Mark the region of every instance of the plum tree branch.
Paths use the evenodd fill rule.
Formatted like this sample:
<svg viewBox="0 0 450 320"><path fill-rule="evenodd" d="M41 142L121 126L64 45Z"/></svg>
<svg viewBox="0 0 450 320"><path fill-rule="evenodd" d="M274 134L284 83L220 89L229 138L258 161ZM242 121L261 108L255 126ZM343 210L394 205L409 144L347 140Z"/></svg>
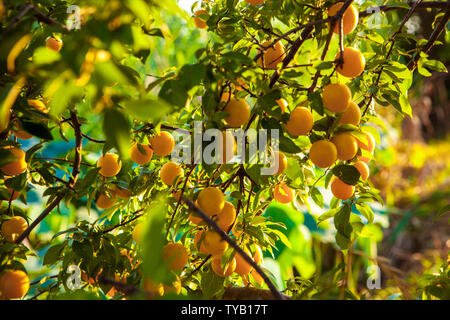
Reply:
<svg viewBox="0 0 450 320"><path fill-rule="evenodd" d="M288 39L287 36L295 33L303 29L332 22L336 17L329 17L327 18L314 21L304 24L302 24L288 31L274 39L270 45L266 47L262 47L266 50L274 46L276 42L283 39L293 44L295 43ZM360 18L367 17L380 12L381 11L383 12L395 10L404 10L408 9L402 6L388 5L383 5L379 6L374 6L367 9L358 13ZM417 2L421 2L418 7L419 8L427 9L428 8L446 8L449 2L445 1L430 1L426 2L416 1L411 1L407 3L410 6L414 6ZM253 60L256 61L261 57L262 53L258 53Z"/></svg>
<svg viewBox="0 0 450 320"><path fill-rule="evenodd" d="M71 176L69 179L69 187L73 188L78 178L80 172L80 168L82 161L82 139L81 124L77 115L76 111L71 111L71 121L74 129L75 135L75 155L72 167L73 167ZM14 243L20 244L43 219L58 205L65 196L65 193L60 193L43 211L28 227L17 239Z"/></svg>
<svg viewBox="0 0 450 320"><path fill-rule="evenodd" d="M182 199L186 203L190 210L194 211L211 227L223 238L236 252L236 253L241 255L247 263L249 263L262 278L269 288L273 295L275 299L279 300L283 300L284 298L261 268L255 262L251 257L247 255L245 251L234 241L219 227L215 221L214 221L205 213L199 208L190 200L183 196Z"/></svg>
<svg viewBox="0 0 450 320"><path fill-rule="evenodd" d="M134 221L143 215L141 212L145 210L144 209L140 209L132 213L135 216L121 223L115 225L109 228L102 231L101 233L104 234L108 233L118 228L126 225Z"/></svg>
<svg viewBox="0 0 450 320"><path fill-rule="evenodd" d="M447 2L446 13L441 19L440 23L432 33L426 44L422 49L417 51L415 56L413 58L408 64L407 66L409 70L413 70L415 68L416 64L420 57L420 52L422 52L427 53L432 47L446 26L447 22L449 21L450 15L450 1Z"/></svg>
<svg viewBox="0 0 450 320"><path fill-rule="evenodd" d="M166 239L168 235L173 222L178 210L181 205L182 201L182 197L184 196L185 188L186 190L187 183L192 173L195 169L197 166L197 164L193 164L184 181L184 183L180 192L180 196L178 199L175 209L173 213L170 221L166 231L165 237Z"/></svg>
<svg viewBox="0 0 450 320"><path fill-rule="evenodd" d="M339 23L339 47L341 54L337 65L342 65L343 61L343 27L342 18L344 14L348 7L352 4L353 0L347 0L343 5L339 11L333 16L329 18L330 20L329 32L328 34L326 43L322 53L321 60L324 61L327 53L329 49L332 37L337 23ZM315 89L317 85L318 80L321 74L321 70L317 70L314 77L311 85L308 90L309 93L312 93ZM342 24L342 29L341 27Z"/></svg>
<svg viewBox="0 0 450 320"><path fill-rule="evenodd" d="M212 256L213 255L207 255L204 260L191 272L185 277L185 279L189 279L190 278L202 268L209 260Z"/></svg>
<svg viewBox="0 0 450 320"><path fill-rule="evenodd" d="M293 44L289 52L283 60L281 70L278 70L272 75L269 86L270 88L274 88L273 87L281 75L281 71L283 69L292 61L300 47L309 36L314 28L311 26L304 29L300 37L298 37L296 41Z"/></svg>
<svg viewBox="0 0 450 320"><path fill-rule="evenodd" d="M28 12L34 8L34 7L31 3L27 3L22 11L18 12L20 13L12 19L6 30L6 34L11 30L13 26L25 16Z"/></svg>
<svg viewBox="0 0 450 320"><path fill-rule="evenodd" d="M33 4L29 3L27 3L22 11L20 11L18 15L12 19L12 20L8 26L5 33L8 34L9 31L13 28L15 24L21 20L28 12L33 11L35 12L35 16L38 20L43 22L47 24L52 24L60 26L63 29L68 30L67 26L57 21L45 14L44 14L37 9Z"/></svg>
<svg viewBox="0 0 450 320"><path fill-rule="evenodd" d="M398 28L396 32L390 37L388 41L391 44L389 50L386 55L384 59L385 63L387 61L393 50L395 43L397 35L400 33L403 27L413 14L423 0L419 0L413 5L403 19ZM362 117L364 117L368 110L376 93L374 91L370 96L366 105L365 109L362 114ZM384 67L384 63L382 63L376 80L374 86L378 87ZM364 99L361 103L362 104L364 103Z"/></svg>
<svg viewBox="0 0 450 320"><path fill-rule="evenodd" d="M297 32L303 29L313 27L317 25L324 24L331 21L331 17L329 18L315 21L310 23L304 24L301 25L288 31L274 40L273 40L271 44L267 46L262 46L262 49L266 50L274 46L279 40L284 39L289 35ZM263 53L261 52L255 56L253 60L256 61L261 57ZM295 44L295 40L292 44L293 45Z"/></svg>
<svg viewBox="0 0 450 320"><path fill-rule="evenodd" d="M161 129L174 131L178 131L182 132L186 134L191 134L191 131L190 131L186 129L176 127L162 124L160 126ZM154 125L149 123L150 124L144 125L144 127L148 127L150 129L154 129L155 127ZM133 131L137 132L142 130L142 127L141 129L135 130Z"/></svg>

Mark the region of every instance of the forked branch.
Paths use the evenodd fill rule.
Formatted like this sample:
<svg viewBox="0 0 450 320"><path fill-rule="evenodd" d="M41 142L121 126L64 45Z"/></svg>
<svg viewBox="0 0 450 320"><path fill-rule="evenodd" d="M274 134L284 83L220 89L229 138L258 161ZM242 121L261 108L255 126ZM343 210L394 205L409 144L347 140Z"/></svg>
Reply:
<svg viewBox="0 0 450 320"><path fill-rule="evenodd" d="M82 139L81 124L77 115L76 111L71 111L71 122L75 132L75 157L73 161L73 165L72 174L68 182L68 187L73 188L79 176L82 157L81 150L82 152ZM42 220L57 206L65 196L65 193L60 193L44 210L28 227L17 239L15 243L20 244Z"/></svg>

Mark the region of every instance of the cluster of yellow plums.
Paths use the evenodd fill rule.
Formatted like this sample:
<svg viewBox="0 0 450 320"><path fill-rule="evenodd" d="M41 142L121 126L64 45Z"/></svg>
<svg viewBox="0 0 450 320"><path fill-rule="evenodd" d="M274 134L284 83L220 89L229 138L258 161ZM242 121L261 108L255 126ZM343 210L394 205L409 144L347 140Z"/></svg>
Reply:
<svg viewBox="0 0 450 320"><path fill-rule="evenodd" d="M369 155L374 152L374 137L363 129L367 142L355 137L349 132L340 132L336 134L329 140L321 140L313 142L309 154L309 158L313 164L320 168L327 168L334 164L337 160L348 161L352 160L352 164L357 168L363 180L367 180L369 173L367 163L370 159ZM326 109L338 116L340 125L349 124L356 126L360 125L361 114L359 106L351 100L351 91L345 84L333 83L323 88L322 95L323 104ZM225 93L222 97L221 101L226 103L223 111L229 114L224 120L229 127L236 128L240 127L247 122L250 116L250 109L245 99L235 97L230 93ZM336 71L343 76L349 78L358 77L365 69L365 58L357 48L345 47L342 53L342 63L338 64ZM313 116L310 110L303 106L298 106L290 114L289 119L285 124L286 131L293 136L308 135L312 129L314 124ZM280 40L272 45L272 41L264 41L262 45L257 63L264 69L278 69L286 54L285 48ZM351 5L346 9L342 18L343 36L354 31L358 23L359 14L355 6ZM354 195L354 187L346 184L336 177L331 184L331 190L338 199L347 199ZM288 203L294 198L295 192L281 181L273 189L274 198L279 202ZM208 14L207 10L202 10L194 12L194 21L198 28L206 28L206 23L199 16ZM338 2L328 9L328 17L335 16L343 6L344 2ZM283 115L287 106L287 101L282 98L277 101ZM241 79L237 80L241 87L233 86L236 91L240 91L245 85ZM246 1L252 5L261 5L265 1ZM339 34L339 23L336 23L333 33ZM362 155L356 157L359 149L367 151ZM336 61L341 60L341 51L336 54Z"/></svg>
<svg viewBox="0 0 450 320"><path fill-rule="evenodd" d="M362 141L347 131L335 133L329 140L318 140L313 143L309 152L309 159L318 168L329 168L338 160L350 162L360 173L362 179L366 180L370 174L367 163L371 158L367 155L373 153L375 145L373 136L362 129L367 141ZM258 283L262 284L262 278L238 252L224 267L222 256L229 246L218 233L205 226L204 221L191 212L188 220L202 228L194 235L194 247L202 254L212 255L211 268L218 276L227 277L234 273L241 275L246 284L250 273ZM322 101L325 108L338 117L340 125L350 124L356 126L360 125L361 114L359 106L352 101L351 91L345 84L333 83L323 88ZM199 192L196 203L200 209L213 219L227 233L236 220L236 209L232 203L225 200L225 196L221 190L215 187L207 187ZM176 142L169 132L159 132L149 139L150 144L146 145L135 142L130 149L130 157L136 164L143 165L151 161L153 154L163 157L171 154ZM251 109L245 99L238 98L231 92L224 92L220 101L224 112L229 113L224 119L229 128L240 128L249 121ZM19 298L25 295L29 287L29 279L25 272L18 270L6 270L0 278L0 298ZM290 113L288 121L284 125L286 131L294 137L309 135L315 123L310 109L299 105ZM346 46L342 52L343 63L337 66L336 71L344 77L354 78L364 71L365 59L359 50ZM264 41L261 46L258 64L265 69L277 69L287 53L281 42ZM180 243L168 243L163 250L163 257L167 264L169 270L180 270L186 266L189 257L187 249ZM100 157L97 163L100 175L106 178L114 177L120 172L122 164L117 154L107 153ZM115 185L113 189L99 194L96 201L97 208L110 209L116 201L116 197L126 199L131 196L130 190ZM8 241L14 241L27 227L27 221L19 215L3 222L1 229L3 237ZM11 152L17 159L0 168L5 175L14 176L23 173L27 168L24 151L17 147L9 147ZM182 167L174 162L166 162L160 170L160 180L171 188L184 174ZM353 197L355 188L335 177L331 183L331 191L336 198L344 200ZM272 192L275 200L282 203L289 203L295 198L295 191L281 181L274 186ZM348 34L354 30L358 22L358 12L352 4L345 12L343 19L343 35ZM182 287L178 276L172 287L154 283L148 278L144 283L145 289L162 294L169 291L179 293ZM278 167L277 175L283 174L287 167L287 157L281 152L272 152ZM224 163L229 161L227 149L233 149L232 157L235 151L234 140L224 131ZM209 13L205 10L199 10L194 13L193 21L197 27L203 29L207 27L206 21L200 17ZM48 49L58 52L62 47L62 41L56 37L50 37L45 41ZM246 249L246 253L258 264L262 262L262 251L257 245L253 245L253 253ZM14 135L21 139L31 139L31 135L23 130L17 120ZM28 100L29 105L42 112L49 112L41 100ZM142 242L141 235L142 224L136 224L133 233L133 239L138 243ZM329 8L328 14L333 17L344 3L337 3ZM232 85L233 90L238 91L246 89L246 84L240 79L235 79L239 85ZM288 105L286 101L282 98L277 101L283 115ZM255 6L262 5L265 0L244 0L249 4ZM13 200L19 196L19 192L9 190ZM357 156L359 149L368 151L362 155ZM180 196L180 191L172 193L176 198ZM341 53L337 52L336 60L341 59ZM338 25L332 32L339 33ZM233 231L237 236L239 232Z"/></svg>
<svg viewBox="0 0 450 320"><path fill-rule="evenodd" d="M169 132L162 131L157 133L149 139L150 145L141 144L136 142L131 146L129 151L131 160L140 165L147 164L152 158L154 154L163 157L169 155L172 151L175 145L175 141L173 137ZM122 163L117 154L109 152L101 156L97 163L100 175L106 178L110 178L116 176L120 171L122 167ZM116 196L120 198L126 199L131 196L131 192L126 188L121 188L115 185L113 189L100 193L96 201L97 208L108 209L112 207L116 200ZM183 169L177 164L173 162L167 162L162 167L160 173L161 181L167 185L171 186L175 179L183 175Z"/></svg>
<svg viewBox="0 0 450 320"><path fill-rule="evenodd" d="M15 299L23 297L28 291L29 287L29 279L27 274L22 270L4 270L0 276L0 299ZM24 150L16 146L6 146L1 148L8 150L15 159L0 168L1 172L5 175L4 183L10 178L24 173L28 167L26 160L26 154ZM27 220L21 216L14 216L3 221L1 225L1 233L4 239L9 242L13 242L27 229L28 225ZM25 140L32 138L32 135L23 130L17 120L13 120L14 128L12 132L17 138ZM40 100L29 99L28 104L41 112L46 113L48 112L46 105ZM14 201L20 197L20 192L7 187L10 194L10 201ZM1 206L2 200L0 201Z"/></svg>
<svg viewBox="0 0 450 320"><path fill-rule="evenodd" d="M249 281L247 277L250 272L257 282L262 283L262 280L257 272L253 268L239 253L235 253L231 259L224 266L222 262L222 257L228 247L228 243L216 232L212 228L199 229L195 234L194 239L194 246L200 253L212 256L211 261L211 269L218 275L222 277L229 277L233 272L243 277L245 281ZM236 218L236 210L233 204L225 199L224 193L218 187L208 187L199 191L196 203L201 210L216 222L223 231L227 233L232 226ZM262 253L260 248L255 245L253 253L246 249L244 250L248 256L253 257L254 262L258 264L262 262ZM192 213L189 216L190 221L199 226L205 226L203 219ZM235 229L232 233L239 234Z"/></svg>
<svg viewBox="0 0 450 320"><path fill-rule="evenodd" d="M366 139L362 140L354 136L351 132L345 131L334 134L331 140L318 140L312 144L309 155L309 159L319 168L327 168L334 164L336 160L347 161L351 161L352 163L359 172L362 179L365 180L369 177L369 169L367 165L374 151L375 143L374 137L369 132L365 131L363 126L362 131ZM351 100L351 93L349 88L343 84L330 84L323 89L322 96L323 104L325 108L332 112L340 115L339 125L348 124L358 126L361 118L361 114L359 106ZM338 178L335 178L331 183L331 189L334 196L340 199L344 200L353 196L354 190L354 186L347 185ZM365 150L364 154L357 157L358 149Z"/></svg>
<svg viewBox="0 0 450 320"><path fill-rule="evenodd" d="M24 270L4 270L0 276L0 299L15 299L22 298L28 292L30 284L28 276ZM9 151L15 159L1 167L0 169L5 176L4 182L14 176L20 175L26 171L28 167L26 160L26 154L24 150L16 146L7 146L2 148ZM1 233L4 239L9 242L13 242L27 229L28 225L27 220L21 216L14 216L3 221L1 225ZM31 139L33 136L24 130L16 119L12 121L14 126L12 133L18 138L24 140ZM49 112L46 106L41 100L31 99L27 99L28 105L43 113ZM19 198L21 193L8 187L8 190L11 196L9 201L13 201ZM2 201L0 199L0 206Z"/></svg>

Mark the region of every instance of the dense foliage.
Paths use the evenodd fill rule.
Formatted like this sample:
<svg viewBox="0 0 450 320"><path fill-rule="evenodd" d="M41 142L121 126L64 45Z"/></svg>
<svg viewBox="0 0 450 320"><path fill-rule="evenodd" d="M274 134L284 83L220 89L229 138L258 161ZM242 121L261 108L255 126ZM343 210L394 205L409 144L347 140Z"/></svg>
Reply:
<svg viewBox="0 0 450 320"><path fill-rule="evenodd" d="M442 260L437 272L424 278L414 293L406 289L395 268L378 256L377 248L390 221L384 204L396 205L384 184L375 175L392 167L392 146L386 144L396 117L413 116L410 88L434 72L446 72L447 57L432 57L429 50L439 44L448 49L450 41L447 26L450 9L446 1L389 2L345 1L334 8L334 1L213 0L194 3L189 15L173 1L114 0L102 1L4 1L1 6L0 199L0 273L0 298L80 298L85 299L169 297L236 298L269 294L276 298L282 294L299 299L346 299L383 298L399 293L402 298L448 298L448 262ZM242 149L227 137L226 129L253 129L259 139L263 132L279 132L279 141L267 149L280 169L274 174L262 174L263 163L250 161L252 137L247 137ZM225 141L216 151L232 151L247 161L230 161L227 154L215 154L225 163L211 163L197 157L200 148L205 153L211 139L182 149L184 163L178 163L170 154L190 137L195 141L198 130L216 129ZM409 21L422 9L432 18L430 37L420 38L410 31ZM380 272L394 282L395 288L377 296ZM447 189L435 202L436 216L448 212ZM422 152L434 157L434 148L418 147L416 159L420 168ZM449 176L447 156L441 177ZM5 291L10 282L16 291ZM252 286L261 290L245 291Z"/></svg>

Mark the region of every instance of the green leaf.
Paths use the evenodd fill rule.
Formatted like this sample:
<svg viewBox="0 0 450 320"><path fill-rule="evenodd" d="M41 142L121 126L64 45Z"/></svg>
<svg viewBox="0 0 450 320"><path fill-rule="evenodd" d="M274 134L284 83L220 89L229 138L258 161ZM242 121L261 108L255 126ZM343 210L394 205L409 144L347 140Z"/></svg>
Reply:
<svg viewBox="0 0 450 320"><path fill-rule="evenodd" d="M54 63L59 60L60 60L61 56L61 54L52 50L51 50L46 47L40 47L35 49L34 53L32 58L34 63L38 65L42 65Z"/></svg>
<svg viewBox="0 0 450 320"><path fill-rule="evenodd" d="M333 119L329 117L325 117L323 118L318 120L314 122L313 129L315 131L320 131L327 132L330 127L332 126L333 120Z"/></svg>
<svg viewBox="0 0 450 320"><path fill-rule="evenodd" d="M45 254L43 260L43 264L46 265L53 265L61 259L61 255L67 243L63 241L63 243L50 247Z"/></svg>
<svg viewBox="0 0 450 320"><path fill-rule="evenodd" d="M156 282L165 282L168 276L168 270L162 256L162 251L165 244L163 232L164 229L165 219L167 212L167 206L163 203L158 203L146 212L142 240L142 249L143 269L144 277L149 278Z"/></svg>
<svg viewBox="0 0 450 320"><path fill-rule="evenodd" d="M326 188L328 188L330 182L331 182L333 175L333 174L332 170L329 170L326 175L325 177L324 186Z"/></svg>
<svg viewBox="0 0 450 320"><path fill-rule="evenodd" d="M128 120L123 113L116 109L112 108L107 108L104 114L103 123L103 128L105 135L107 139L119 152L120 156L123 160L127 160L129 157L129 151L128 153L129 146L130 136L129 138L130 130L130 124Z"/></svg>
<svg viewBox="0 0 450 320"><path fill-rule="evenodd" d="M335 215L340 209L341 208L337 208L329 210L328 210L318 217L317 221L317 225L318 225L322 222L330 218L335 216Z"/></svg>
<svg viewBox="0 0 450 320"><path fill-rule="evenodd" d="M232 198L237 199L244 199L244 196L238 191L233 191L230 195Z"/></svg>
<svg viewBox="0 0 450 320"><path fill-rule="evenodd" d="M278 121L277 119L270 117L264 117L261 121L261 126L269 132L271 132L268 130L275 129L280 130L281 133L282 129L279 119Z"/></svg>
<svg viewBox="0 0 450 320"><path fill-rule="evenodd" d="M398 77L397 77L395 73L388 70L383 70L384 74L388 75L393 81L399 82L403 81Z"/></svg>
<svg viewBox="0 0 450 320"><path fill-rule="evenodd" d="M408 83L411 78L412 80L412 76L413 74L407 67L407 66L401 63L394 61L390 61L389 64L384 66L384 70L386 71L387 70L392 72L395 76L395 77L406 80L407 81L398 82L401 83L403 82Z"/></svg>
<svg viewBox="0 0 450 320"><path fill-rule="evenodd" d="M162 33L161 29L157 28L153 28L147 31L145 29L144 31L147 35L154 36L158 37L165 38L163 33Z"/></svg>
<svg viewBox="0 0 450 320"><path fill-rule="evenodd" d="M164 101L160 99L144 99L140 100L130 100L123 103L123 105L136 119L148 122L158 122L165 116L171 112L172 107Z"/></svg>
<svg viewBox="0 0 450 320"><path fill-rule="evenodd" d="M129 8L130 11L134 13L134 15L142 21L142 23L149 23L148 21L151 16L152 18L152 12L150 9L149 5L143 0L126 0L128 1L124 1L125 5Z"/></svg>
<svg viewBox="0 0 450 320"><path fill-rule="evenodd" d="M53 235L51 240L52 240L63 234L75 232L79 229L77 227L73 227L71 228L70 228L66 230L61 231Z"/></svg>
<svg viewBox="0 0 450 320"><path fill-rule="evenodd" d="M93 185L98 175L100 168L96 167L98 168L93 168L89 169L83 178L84 179L78 180L77 185L80 185L83 189L87 188L92 185Z"/></svg>
<svg viewBox="0 0 450 320"><path fill-rule="evenodd" d="M387 101L397 110L401 113L403 114L403 112L401 106L396 98L390 95L390 94L385 93L381 96Z"/></svg>
<svg viewBox="0 0 450 320"><path fill-rule="evenodd" d="M276 89L271 91L263 96L259 97L257 100L258 105L261 106L261 109L269 113L270 115L273 111L274 107L278 105L276 101L282 97L281 91L278 89Z"/></svg>
<svg viewBox="0 0 450 320"><path fill-rule="evenodd" d="M178 77L181 84L184 88L187 92L188 91L195 86L200 85L204 77L205 77L206 69L205 65L201 64L192 64L190 65L184 65L180 70Z"/></svg>
<svg viewBox="0 0 450 320"><path fill-rule="evenodd" d="M314 202L321 208L323 208L323 196L321 192L315 187L313 187L310 191L310 195Z"/></svg>
<svg viewBox="0 0 450 320"><path fill-rule="evenodd" d="M21 174L13 177L4 182L6 186L14 190L19 191L23 190L26 187L28 179L28 175L27 172L25 172Z"/></svg>
<svg viewBox="0 0 450 320"><path fill-rule="evenodd" d="M83 88L75 84L75 80L67 81L64 79L64 74L57 78L48 86L46 94L52 97L48 105L51 114L55 116L59 116L66 108L72 105L78 101L78 99L82 97L84 93ZM53 94L53 91L56 87L56 90Z"/></svg>
<svg viewBox="0 0 450 320"><path fill-rule="evenodd" d="M286 247L291 248L292 248L292 244L291 243L287 237L282 231L275 229L271 229L271 232L276 234L279 239Z"/></svg>
<svg viewBox="0 0 450 320"><path fill-rule="evenodd" d="M249 57L239 52L228 52L224 54L221 57L233 60L243 65L251 65L253 64L253 60Z"/></svg>
<svg viewBox="0 0 450 320"><path fill-rule="evenodd" d="M47 126L42 123L27 121L22 121L22 125L24 130L29 133L36 137L46 140L53 140L53 137L50 130Z"/></svg>
<svg viewBox="0 0 450 320"><path fill-rule="evenodd" d="M7 149L0 149L0 167L5 165L16 160L16 157Z"/></svg>
<svg viewBox="0 0 450 320"><path fill-rule="evenodd" d="M224 284L225 278L217 275L212 271L210 270L205 271L207 272L202 272L201 275L201 284L200 284L204 298L209 299L218 295L224 290Z"/></svg>
<svg viewBox="0 0 450 320"><path fill-rule="evenodd" d="M333 209L337 208L338 206L341 202L341 200L335 197L332 197L331 201L330 202L330 208Z"/></svg>
<svg viewBox="0 0 450 320"><path fill-rule="evenodd" d="M302 181L303 179L303 177L301 167L297 160L293 158L289 157L288 160L288 165L285 172L286 175L289 179L294 180L299 177Z"/></svg>
<svg viewBox="0 0 450 320"><path fill-rule="evenodd" d="M436 60L426 60L423 65L428 68L435 71L442 72L448 72L447 68L446 67L443 62Z"/></svg>
<svg viewBox="0 0 450 320"><path fill-rule="evenodd" d="M154 81L149 84L148 85L146 89L148 93L149 92L156 87L162 83L166 81L175 77L177 75L173 72L169 72L162 77L158 78Z"/></svg>
<svg viewBox="0 0 450 320"><path fill-rule="evenodd" d="M419 73L425 77L428 77L432 75L432 73L425 68L422 60L419 60L418 65L417 64L418 69L417 69Z"/></svg>
<svg viewBox="0 0 450 320"><path fill-rule="evenodd" d="M261 170L263 166L264 165L258 164L249 164L251 165L244 164L244 167L246 172L255 183L259 184L263 184L267 182L268 178L268 176L264 175L261 174ZM269 167L269 165L266 166Z"/></svg>
<svg viewBox="0 0 450 320"><path fill-rule="evenodd" d="M289 153L295 154L301 152L301 150L290 138L283 136L281 136L280 139L280 143L279 147L280 151L284 152Z"/></svg>
<svg viewBox="0 0 450 320"><path fill-rule="evenodd" d="M334 64L332 62L326 61L319 61L315 63L314 63L313 67L317 69L318 70L324 70L333 68Z"/></svg>
<svg viewBox="0 0 450 320"><path fill-rule="evenodd" d="M336 176L345 183L351 185L356 185L356 184L360 178L360 174L359 172L354 166L341 164L342 165L336 165L332 170L333 174Z"/></svg>
<svg viewBox="0 0 450 320"><path fill-rule="evenodd" d="M367 219L369 223L373 223L374 215L373 211L372 211L371 207L366 204L362 203L363 204L357 204L355 205L357 210Z"/></svg>
<svg viewBox="0 0 450 320"><path fill-rule="evenodd" d="M40 143L33 146L29 149L26 152L25 162L26 161L28 163L30 162L34 154L38 151L44 146Z"/></svg>
<svg viewBox="0 0 450 320"><path fill-rule="evenodd" d="M53 184L55 180L54 176L52 174L49 169L45 167L42 167L35 170L43 177L43 179L49 184Z"/></svg>
<svg viewBox="0 0 450 320"><path fill-rule="evenodd" d="M234 10L235 7L237 3L237 0L227 0L226 5L227 3L227 8L230 10Z"/></svg>
<svg viewBox="0 0 450 320"><path fill-rule="evenodd" d="M443 215L449 212L450 212L450 204L447 205L440 209L436 215L433 219L433 221L437 220L439 218Z"/></svg>
<svg viewBox="0 0 450 320"><path fill-rule="evenodd" d="M355 126L350 124L343 124L345 125L340 125L336 131L337 132L347 131L351 131L352 133L359 130L358 127Z"/></svg>
<svg viewBox="0 0 450 320"><path fill-rule="evenodd" d="M172 79L165 82L162 87L159 93L159 97L167 102L180 108L184 107L189 96L186 90L183 85L179 80L174 80Z"/></svg>
<svg viewBox="0 0 450 320"><path fill-rule="evenodd" d="M334 223L337 230L336 237L336 242L341 249L344 250L349 248L351 241L351 234L353 229L349 221L351 212L350 207L346 205L343 205L334 216Z"/></svg>
<svg viewBox="0 0 450 320"><path fill-rule="evenodd" d="M312 110L315 110L319 115L323 116L324 114L324 107L323 105L321 93L317 91L308 94L308 100Z"/></svg>
<svg viewBox="0 0 450 320"><path fill-rule="evenodd" d="M93 248L91 242L87 239L85 239L81 242L77 241L73 241L72 246L72 248L75 254L86 261L89 261L93 259Z"/></svg>

